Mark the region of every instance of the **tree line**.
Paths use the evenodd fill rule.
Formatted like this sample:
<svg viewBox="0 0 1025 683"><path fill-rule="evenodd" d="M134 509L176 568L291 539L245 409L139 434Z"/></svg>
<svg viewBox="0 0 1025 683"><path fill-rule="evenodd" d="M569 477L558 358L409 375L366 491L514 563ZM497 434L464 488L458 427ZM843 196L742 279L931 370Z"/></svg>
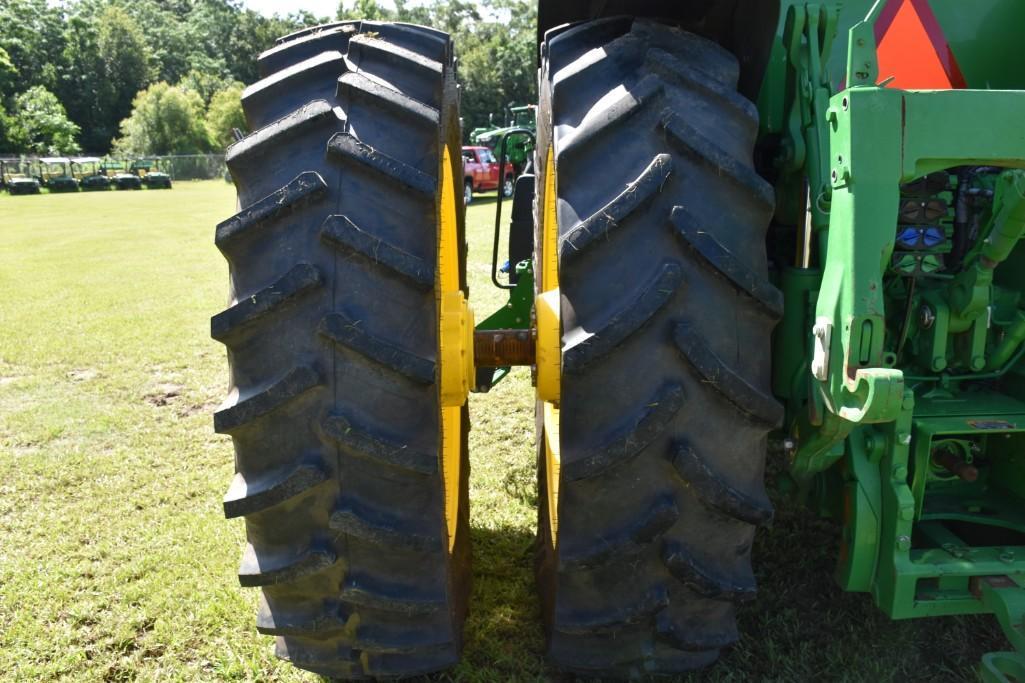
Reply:
<svg viewBox="0 0 1025 683"><path fill-rule="evenodd" d="M503 120L506 105L535 101L536 62L534 52L536 8L535 0L428 0L411 7L406 0L396 0L392 9L372 0L342 0L335 18L319 17L303 12L267 17L243 7L241 0L71 0L56 5L48 0L1 0L0 5L0 154L72 154L76 153L181 154L220 151L231 141L234 129L246 130L238 100L245 86L258 80L256 56L283 34L334 19L358 18L403 21L431 26L450 32L456 41L465 131L486 124L491 113Z"/></svg>

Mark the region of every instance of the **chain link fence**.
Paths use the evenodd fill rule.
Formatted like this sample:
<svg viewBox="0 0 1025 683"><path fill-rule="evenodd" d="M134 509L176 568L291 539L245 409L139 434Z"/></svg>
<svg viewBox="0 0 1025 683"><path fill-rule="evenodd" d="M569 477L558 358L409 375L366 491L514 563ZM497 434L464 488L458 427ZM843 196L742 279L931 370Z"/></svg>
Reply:
<svg viewBox="0 0 1025 683"><path fill-rule="evenodd" d="M135 157L129 157L94 155L82 155L70 157L2 156L0 162L4 163L4 175L20 175L35 176L41 174L40 168L45 162L52 166L55 158L68 162L71 167L70 172L76 176L83 172L95 173L94 168L102 169L102 173L109 175L119 173L132 172L133 164L137 166L147 166L170 175L173 180L227 179L227 171L223 154L198 154L194 155L178 155Z"/></svg>
<svg viewBox="0 0 1025 683"><path fill-rule="evenodd" d="M177 155L157 158L161 169L170 175L175 180L224 179L227 173L224 155L208 154L210 155Z"/></svg>

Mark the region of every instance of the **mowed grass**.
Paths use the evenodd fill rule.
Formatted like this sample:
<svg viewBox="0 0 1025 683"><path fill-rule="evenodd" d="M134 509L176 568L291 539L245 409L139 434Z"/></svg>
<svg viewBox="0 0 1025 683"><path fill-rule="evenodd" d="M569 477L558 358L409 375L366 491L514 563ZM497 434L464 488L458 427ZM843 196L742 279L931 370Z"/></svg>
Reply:
<svg viewBox="0 0 1025 683"><path fill-rule="evenodd" d="M174 190L0 198L0 680L317 680L274 659L270 640L254 631L255 591L239 589L235 573L244 535L242 522L223 520L220 502L234 469L230 438L213 434L210 415L226 393L224 348L209 339L209 317L225 305L226 266L213 245L213 224L234 212L234 191L222 181L177 183ZM742 641L711 671L691 677L701 681L971 680L980 654L1007 646L989 616L892 623L865 596L841 593L830 578L840 531L790 502L777 498L777 522L759 535L755 550L760 597L740 610ZM475 580L463 662L440 679L475 681L544 680L552 676L543 665L539 605L533 590L531 543L535 526L533 403L528 372L521 369L487 395L472 395L471 488ZM482 196L468 211L472 301L479 320L503 303L504 295L489 284L493 200Z"/></svg>

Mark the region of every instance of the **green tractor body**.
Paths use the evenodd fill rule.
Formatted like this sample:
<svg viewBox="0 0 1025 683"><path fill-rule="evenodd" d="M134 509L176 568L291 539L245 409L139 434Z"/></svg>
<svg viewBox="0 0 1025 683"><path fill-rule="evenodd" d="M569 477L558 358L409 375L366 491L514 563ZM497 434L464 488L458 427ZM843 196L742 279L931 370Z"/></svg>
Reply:
<svg viewBox="0 0 1025 683"><path fill-rule="evenodd" d="M681 672L709 665L739 637L734 611L756 593L750 554L755 530L774 514L763 484L766 452L784 473L778 488L843 527L834 576L843 590L866 593L892 619L992 613L1014 650L984 655L985 681L1025 680L1025 197L1025 70L1019 47L1025 4L1012 0L632 1L541 0L538 7L539 92L536 127L514 132L534 161L515 185L505 281L499 276L502 196L497 199L491 279L510 293L508 303L475 327L461 289L433 274L462 262L460 243L445 243L445 217L461 203L447 163L460 154L437 129L424 144L433 154L425 164L382 127L365 126L367 141L357 139L310 84L309 100L271 97L300 64L321 65L347 50L398 85L394 91L348 71L338 79L339 106L354 118L388 116L421 132L453 119L448 89L417 80L451 68L448 38L427 28L348 21L288 36L261 57L263 79L242 100L263 127L228 151L242 211L217 228L220 248L261 221L289 221L281 206L331 190L320 177L324 142L310 137L308 159L264 180L264 154L294 159L275 145L303 127L327 138L343 183L375 182L405 201L413 188L427 233L369 226L382 212L354 205L304 222L327 227L297 241L296 250L336 246L347 270L321 268L368 291L395 286L375 307L372 292L342 313L310 313L306 324L340 348L380 401L345 386L316 394L343 455L339 472L300 460L271 472L239 458L240 503L251 532L243 583L266 586L261 629L282 636L278 651L304 668L344 677L412 675L452 665L462 616L461 537L411 522L401 505L422 495L424 520L465 521L466 480L444 478L442 509L432 475L451 470L465 448L466 392L486 392L516 365L530 365L536 389L539 504L537 571L549 661L568 672L626 678ZM249 350L277 301L321 285L323 275L298 271L232 282L238 303L214 319L215 337ZM288 400L330 382L295 362L246 390L256 396L215 417L242 455L274 441L270 432L247 441L242 427ZM290 520L270 512L297 477L341 487L304 507L302 533L322 541L300 552L284 541ZM372 644L386 611L415 613L402 625L425 637L415 620L438 614L444 636L435 649ZM403 450L424 432L386 406L415 383L427 389L432 429L414 455ZM434 330L411 337L408 318L389 319L388 302L419 287ZM346 473L365 482L401 482L401 500L372 489L363 501L344 485ZM278 433L321 433L296 411L273 413ZM436 572L419 584L401 570L430 550ZM512 132L474 130L474 142L497 140L513 155ZM270 343L251 364L262 372L277 361ZM342 612L322 614L309 605L334 605L340 580ZM276 586L300 572L311 588ZM346 625L326 636L313 629L333 619Z"/></svg>
<svg viewBox="0 0 1025 683"><path fill-rule="evenodd" d="M1021 675L1025 605L1025 473L1020 430L1025 421L1022 311L1025 207L1025 139L1016 123L1025 109L1025 85L1014 27L1025 25L1025 5L999 1L966 3L935 1L786 5L771 64L760 98L763 138L784 141L775 155L777 214L769 239L775 242L776 279L785 296L785 315L774 337L773 392L787 407L783 439L796 494L845 525L836 576L843 589L870 593L880 608L896 619L984 612L996 615L1018 654L988 654L982 669L987 680Z"/></svg>

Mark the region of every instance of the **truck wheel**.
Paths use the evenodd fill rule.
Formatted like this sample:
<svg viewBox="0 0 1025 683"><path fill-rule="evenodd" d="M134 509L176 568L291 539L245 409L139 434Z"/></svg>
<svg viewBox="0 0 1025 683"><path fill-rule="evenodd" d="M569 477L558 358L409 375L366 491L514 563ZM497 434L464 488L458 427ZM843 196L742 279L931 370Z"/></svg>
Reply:
<svg viewBox="0 0 1025 683"><path fill-rule="evenodd" d="M464 183L464 205L468 205L472 202L473 198L473 186L471 180L466 180Z"/></svg>
<svg viewBox="0 0 1025 683"><path fill-rule="evenodd" d="M504 198L512 198L514 191L514 180L512 176L507 176L503 182L502 191Z"/></svg>
<svg viewBox="0 0 1025 683"><path fill-rule="evenodd" d="M758 127L755 107L735 92L739 66L732 55L712 42L658 22L621 16L550 30L543 45L537 157L538 269L541 292L558 290L561 303L561 386L559 398L540 405L538 574L549 657L558 668L580 673L626 677L676 673L708 665L737 637L733 605L752 597L756 587L749 560L754 530L773 516L763 485L766 433L781 422L781 409L770 393L769 333L782 312L781 294L768 282L764 234L773 210L773 189L753 171L752 152Z"/></svg>
<svg viewBox="0 0 1025 683"><path fill-rule="evenodd" d="M274 48L272 73L246 90L242 103L253 133L227 150L227 164L237 189L240 211L217 226L215 242L229 263L231 305L211 320L212 336L228 347L231 395L214 417L215 431L233 436L237 473L223 504L226 517L244 517L248 539L238 576L242 585L262 588L256 628L276 637L276 653L301 668L342 679L410 676L444 669L458 661L469 586L467 412L440 389L453 369L441 347L452 339L442 326L442 303L460 302L466 293L463 219L456 180L462 176L458 108L451 41L440 33L412 25L362 22L345 24L344 55L329 41L312 55L308 37L294 53L285 45Z"/></svg>

